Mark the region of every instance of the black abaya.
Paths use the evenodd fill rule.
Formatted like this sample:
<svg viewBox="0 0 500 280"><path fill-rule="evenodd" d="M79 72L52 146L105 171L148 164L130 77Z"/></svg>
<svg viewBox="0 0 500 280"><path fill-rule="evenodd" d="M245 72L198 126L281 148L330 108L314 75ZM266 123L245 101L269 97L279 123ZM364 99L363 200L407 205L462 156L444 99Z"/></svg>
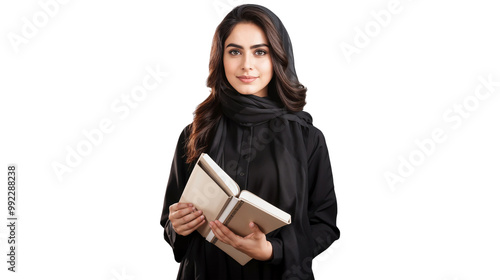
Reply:
<svg viewBox="0 0 500 280"><path fill-rule="evenodd" d="M273 258L268 261L251 260L243 267L214 245L208 242L196 231L185 237L179 235L174 231L168 218L170 205L178 202L192 170L192 165L186 164L186 152L185 145L190 133L190 126L185 128L179 138L168 181L160 225L164 227L164 238L172 246L176 262L181 262L177 279L219 280L232 279L313 279L312 267L312 259L327 248L339 238L340 232L336 225L337 205L329 156L324 136L312 123L312 118L307 112L289 112L279 100L275 80L274 85L269 87L269 99L252 95L242 95L223 84L215 91L220 101L221 116L209 146L206 152L237 182L241 189L246 189L266 200L291 215L292 223L270 233L266 236L273 246ZM287 31L277 16L267 9L261 6L249 4L236 7L231 13L239 13L249 6L257 7L268 15L279 34L282 46L287 56L286 76L289 81L298 85L298 79L295 72L292 46Z"/></svg>
<svg viewBox="0 0 500 280"><path fill-rule="evenodd" d="M242 126L224 115L220 125L226 125L225 138L223 146L218 142L211 145L211 151L223 149L224 159L223 168L239 185L241 189L247 189L283 210L291 214L293 223L266 235L273 246L273 259L265 262L252 260L243 267L215 246L208 242L196 231L186 237L176 234L168 220L169 206L179 200L192 168L185 161L185 142L189 135L189 126L185 128L179 138L167 187L161 223L165 228L164 238L173 248L176 261L181 262L177 279L313 279L311 267L313 258L324 250L334 241L339 238L339 231L336 225L337 206L328 151L323 134L310 123L310 116L302 111L299 120L291 120L281 117L253 126ZM299 126L304 140L301 148L307 152L306 185L301 186L280 182L279 170L283 168L292 168L295 163L285 163L289 166L281 166L275 156L276 142L284 127L290 125ZM298 169L286 174L299 174ZM209 156L216 158L216 154L212 151ZM263 98L251 97L258 100Z"/></svg>

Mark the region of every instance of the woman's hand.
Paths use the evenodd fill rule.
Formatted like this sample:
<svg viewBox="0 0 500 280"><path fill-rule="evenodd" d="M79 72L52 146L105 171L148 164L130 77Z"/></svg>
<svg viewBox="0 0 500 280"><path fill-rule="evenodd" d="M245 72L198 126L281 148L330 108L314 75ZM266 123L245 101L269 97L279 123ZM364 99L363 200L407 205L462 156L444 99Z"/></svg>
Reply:
<svg viewBox="0 0 500 280"><path fill-rule="evenodd" d="M260 229L257 225L252 222L248 225L252 231L248 236L242 237L233 233L230 229L225 226L218 220L209 223L211 228L218 240L230 245L239 250L245 253L251 257L257 260L265 261L271 259L273 255L273 251L271 243L267 240L265 235Z"/></svg>
<svg viewBox="0 0 500 280"><path fill-rule="evenodd" d="M202 214L202 210L196 210L191 203L174 203L169 208L169 219L175 232L183 236L187 236L188 235L195 230L200 226L204 224L205 218Z"/></svg>

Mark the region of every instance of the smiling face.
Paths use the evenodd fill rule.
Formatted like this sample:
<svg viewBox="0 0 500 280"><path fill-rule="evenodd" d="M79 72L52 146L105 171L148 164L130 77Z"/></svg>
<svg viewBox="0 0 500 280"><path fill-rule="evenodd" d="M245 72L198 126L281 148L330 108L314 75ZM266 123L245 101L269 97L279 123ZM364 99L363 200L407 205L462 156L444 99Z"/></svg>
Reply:
<svg viewBox="0 0 500 280"><path fill-rule="evenodd" d="M224 50L223 61L225 72L227 79L233 88L241 94L247 95L251 94L263 97L267 96L268 89L268 85L273 76L273 70L268 41L264 32L261 28L252 23L237 23L224 43Z"/></svg>

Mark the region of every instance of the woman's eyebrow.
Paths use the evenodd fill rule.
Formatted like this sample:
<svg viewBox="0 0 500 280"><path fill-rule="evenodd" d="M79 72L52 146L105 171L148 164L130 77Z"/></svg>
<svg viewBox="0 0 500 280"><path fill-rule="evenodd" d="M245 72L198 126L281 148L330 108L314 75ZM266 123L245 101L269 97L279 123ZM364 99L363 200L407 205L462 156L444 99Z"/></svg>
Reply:
<svg viewBox="0 0 500 280"><path fill-rule="evenodd" d="M270 47L266 44L263 43L261 44L252 45L250 48L251 49L262 47ZM243 49L243 47L239 45L232 43L231 43L227 45L226 48L231 47L235 47L241 49Z"/></svg>

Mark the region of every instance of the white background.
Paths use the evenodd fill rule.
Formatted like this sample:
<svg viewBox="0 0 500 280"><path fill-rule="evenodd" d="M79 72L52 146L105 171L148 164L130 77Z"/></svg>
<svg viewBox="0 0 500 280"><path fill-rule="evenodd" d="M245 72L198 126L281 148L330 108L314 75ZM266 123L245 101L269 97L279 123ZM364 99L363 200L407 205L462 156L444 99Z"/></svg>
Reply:
<svg viewBox="0 0 500 280"><path fill-rule="evenodd" d="M474 95L476 88L481 86L480 77L500 82L500 47L498 7L493 0L457 1L400 1L395 12L380 25L373 16L388 8L390 0L365 1L255 1L268 7L280 17L289 31L294 47L297 71L301 82L308 87L307 110L313 115L315 125L324 132L329 147L339 207L338 222L342 237L314 261L316 279L452 280L499 279L500 247L499 203L500 133L500 86L492 87L493 93L479 101ZM69 1L52 8L52 14L44 23L42 1L2 1L0 5L0 168L2 181L7 182L7 164L15 163L18 167L18 273L7 272L6 186L0 193L2 224L0 228L1 279L174 279L178 268L159 224L165 189L175 145L182 128L191 122L194 109L209 93L205 85L212 36L217 25L230 8L245 1L224 0L212 1ZM98 129L101 120L111 120L113 129L59 180L53 164L67 164L68 149L75 149L87 140L82 132ZM120 96L129 96L148 74L147 67L170 73L126 115L111 108L113 103L121 105ZM441 129L445 141L438 143L425 156L414 141L430 138L434 129ZM391 187L384 176L388 171L405 179ZM469 102L463 118L449 110L465 101ZM401 161L412 157L414 171L400 169ZM341 44L359 47L357 53L344 55ZM358 30L367 29L371 34L363 46ZM24 37L27 22L39 24ZM444 119L442 114L450 114L454 121Z"/></svg>

